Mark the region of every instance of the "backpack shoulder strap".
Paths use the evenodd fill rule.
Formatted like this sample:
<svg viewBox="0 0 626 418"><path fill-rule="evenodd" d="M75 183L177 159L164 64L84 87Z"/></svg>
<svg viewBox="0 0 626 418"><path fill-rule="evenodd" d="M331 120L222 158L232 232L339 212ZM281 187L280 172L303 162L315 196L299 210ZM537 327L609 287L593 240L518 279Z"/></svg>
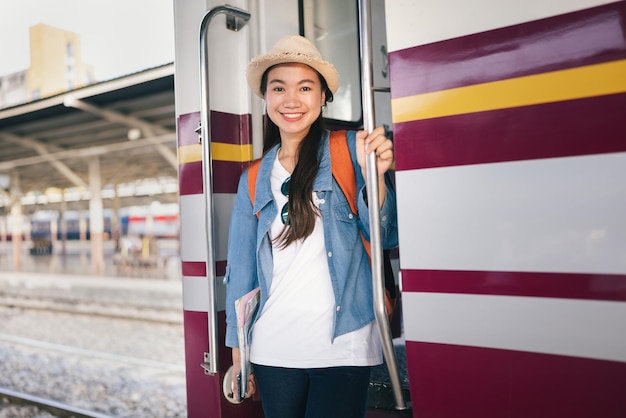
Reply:
<svg viewBox="0 0 626 418"><path fill-rule="evenodd" d="M250 198L253 207L254 207L255 197L256 181L260 165L261 159L253 160L248 169L248 186ZM260 215L257 211L256 215L259 217Z"/></svg>
<svg viewBox="0 0 626 418"><path fill-rule="evenodd" d="M353 213L358 213L356 205L357 190L356 189L356 179L352 161L346 137L346 131L333 131L330 135L330 147L332 172L333 176L339 185L347 200ZM370 244L361 233L361 237L368 256L370 255Z"/></svg>
<svg viewBox="0 0 626 418"><path fill-rule="evenodd" d="M346 138L346 131L334 131L330 133L330 147L332 174L339 185L347 200L353 213L357 213L356 202L356 179L348 145Z"/></svg>

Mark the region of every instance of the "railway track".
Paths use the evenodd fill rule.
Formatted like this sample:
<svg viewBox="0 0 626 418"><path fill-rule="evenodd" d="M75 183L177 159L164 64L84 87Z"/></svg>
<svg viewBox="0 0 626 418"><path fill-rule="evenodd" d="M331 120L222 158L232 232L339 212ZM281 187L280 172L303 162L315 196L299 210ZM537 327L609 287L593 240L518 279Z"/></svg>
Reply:
<svg viewBox="0 0 626 418"><path fill-rule="evenodd" d="M44 352L50 352L52 351L65 354L69 356L81 356L86 358L103 360L119 364L123 364L174 373L184 373L184 368L181 366L169 364L163 362L100 351L76 347L68 345L53 343L35 339L0 333L0 342L4 342L26 346L38 349Z"/></svg>
<svg viewBox="0 0 626 418"><path fill-rule="evenodd" d="M22 327L6 326L5 332L0 333L0 418L27 417L51 418L56 417L129 417L146 418L153 416L183 417L185 409L184 385L185 377L184 363L176 353L181 345L171 340L179 337L177 332L167 332L171 325L122 321L117 321L91 316L74 316L75 325L69 315L36 311L23 311L13 315L4 310L7 323L17 320Z"/></svg>
<svg viewBox="0 0 626 418"><path fill-rule="evenodd" d="M157 280L107 278L51 275L0 273L0 382L0 387L14 392L0 391L0 418L31 417L45 418L62 417L123 417L148 418L156 416L182 418L186 416L186 409L182 298L177 283Z"/></svg>
<svg viewBox="0 0 626 418"><path fill-rule="evenodd" d="M2 404L3 408L13 407L16 408L34 406L40 411L48 412L57 417L90 418L112 418L114 417L93 411L75 407L52 400L19 392L6 388L0 387L0 396L2 399Z"/></svg>
<svg viewBox="0 0 626 418"><path fill-rule="evenodd" d="M151 306L143 304L116 303L111 301L99 301L67 296L51 296L37 295L0 291L0 306L30 310L37 310L51 312L96 316L110 318L144 321L168 324L182 324L182 308Z"/></svg>

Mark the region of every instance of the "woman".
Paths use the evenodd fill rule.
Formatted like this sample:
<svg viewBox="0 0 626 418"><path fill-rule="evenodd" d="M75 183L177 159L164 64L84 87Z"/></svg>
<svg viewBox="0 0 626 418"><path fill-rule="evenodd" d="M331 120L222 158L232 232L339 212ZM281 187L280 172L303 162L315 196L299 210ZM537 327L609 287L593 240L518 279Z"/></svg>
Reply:
<svg viewBox="0 0 626 418"><path fill-rule="evenodd" d="M380 343L373 319L371 273L368 257L361 240L361 232L369 239L368 213L364 186L366 150L376 153L379 179L383 247L397 246L395 195L384 175L393 163L393 146L380 127L371 132L348 132L347 137L357 180L357 205L360 216L352 213L340 188L332 178L329 145L329 133L323 126L322 111L338 89L338 75L333 65L323 59L312 43L299 35L282 38L267 54L254 58L248 66L247 79L252 90L265 100L267 116L264 140L264 154L257 174L254 203L250 198L247 170L241 177L231 221L225 282L227 290L227 320L226 345L232 348L234 376L238 374L240 355L237 339L234 301L252 289L260 287L259 309L251 333L251 359L254 375L248 382L249 396L258 388L266 418L363 417L366 409L370 367L382 363Z"/></svg>

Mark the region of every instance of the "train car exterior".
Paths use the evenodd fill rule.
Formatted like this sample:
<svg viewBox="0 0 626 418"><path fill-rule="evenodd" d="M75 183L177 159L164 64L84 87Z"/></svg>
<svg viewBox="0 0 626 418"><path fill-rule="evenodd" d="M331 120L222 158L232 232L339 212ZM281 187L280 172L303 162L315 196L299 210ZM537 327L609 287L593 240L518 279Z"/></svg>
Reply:
<svg viewBox="0 0 626 418"><path fill-rule="evenodd" d="M121 236L152 237L162 239L179 239L179 205L172 203L146 206L138 206L123 208L120 212Z"/></svg>
<svg viewBox="0 0 626 418"><path fill-rule="evenodd" d="M421 418L458 417L626 417L626 221L626 121L626 1L570 0L444 0L372 0L376 45L382 56L382 72L389 75L390 95L378 97L377 110L387 103L396 151L396 179L400 236L399 267L401 274L403 327L412 415ZM248 24L236 31L223 13L214 18L207 31L208 68L202 70L200 28L207 13L224 5L213 0L175 0L176 62L176 105L180 193L180 210L188 413L190 417L263 417L258 400L233 406L221 393L224 374L230 364L230 350L224 347L224 290L220 278L224 275L228 224L239 175L259 153L261 103L249 93L244 76L245 63L285 34L304 33L322 48L339 49L340 59L358 56L358 43L346 37L331 47L333 29L310 24L319 19L346 30L358 21L357 3L310 0L235 1L228 3L251 14ZM351 87L330 116L341 125L359 126L359 85L353 85L347 58L341 80ZM203 71L207 71L210 135L202 131L202 141L211 141L208 155L199 141L198 126L201 120ZM212 308L216 308L218 343L209 344ZM210 353L219 353L218 372L204 372ZM370 416L386 416L382 411L371 411ZM212 174L209 185L202 171Z"/></svg>
<svg viewBox="0 0 626 418"><path fill-rule="evenodd" d="M139 206L121 208L118 215L120 226L120 236L149 237L168 239L179 239L179 211L177 203L168 205L160 205L156 208ZM59 211L37 211L30 215L30 239L54 240L59 241L63 239L72 240L80 240L83 234L83 239L89 240L91 237L88 211L65 211L62 220ZM111 209L104 209L103 216L105 239L110 239L113 235L113 214ZM65 232L63 232L62 222L65 222Z"/></svg>
<svg viewBox="0 0 626 418"><path fill-rule="evenodd" d="M62 220L61 215L58 211L50 210L45 211L36 211L30 217L30 236L32 240L40 239L41 240L61 240L64 238L70 240L77 240L81 239L81 229L84 235L84 239L89 240L91 236L89 225L89 211L65 211ZM105 239L111 236L112 232L111 215L111 210L103 210L103 217ZM65 235L63 232L62 222L65 222Z"/></svg>
<svg viewBox="0 0 626 418"><path fill-rule="evenodd" d="M617 417L626 415L626 251L626 120L626 45L624 41L626 2L582 1L483 1L457 2L387 2L392 102L396 145L401 259L406 346L413 407L423 417L586 417L590 416Z"/></svg>

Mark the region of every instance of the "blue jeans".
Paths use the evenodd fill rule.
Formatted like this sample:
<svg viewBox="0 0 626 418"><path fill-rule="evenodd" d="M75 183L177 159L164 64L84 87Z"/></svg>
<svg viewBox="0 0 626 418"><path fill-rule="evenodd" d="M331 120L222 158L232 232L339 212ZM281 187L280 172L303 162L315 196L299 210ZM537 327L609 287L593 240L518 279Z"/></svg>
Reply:
<svg viewBox="0 0 626 418"><path fill-rule="evenodd" d="M366 411L370 371L370 367L337 367L304 369L286 368L258 365L254 364L253 368L257 386L262 402L265 418L364 418Z"/></svg>

